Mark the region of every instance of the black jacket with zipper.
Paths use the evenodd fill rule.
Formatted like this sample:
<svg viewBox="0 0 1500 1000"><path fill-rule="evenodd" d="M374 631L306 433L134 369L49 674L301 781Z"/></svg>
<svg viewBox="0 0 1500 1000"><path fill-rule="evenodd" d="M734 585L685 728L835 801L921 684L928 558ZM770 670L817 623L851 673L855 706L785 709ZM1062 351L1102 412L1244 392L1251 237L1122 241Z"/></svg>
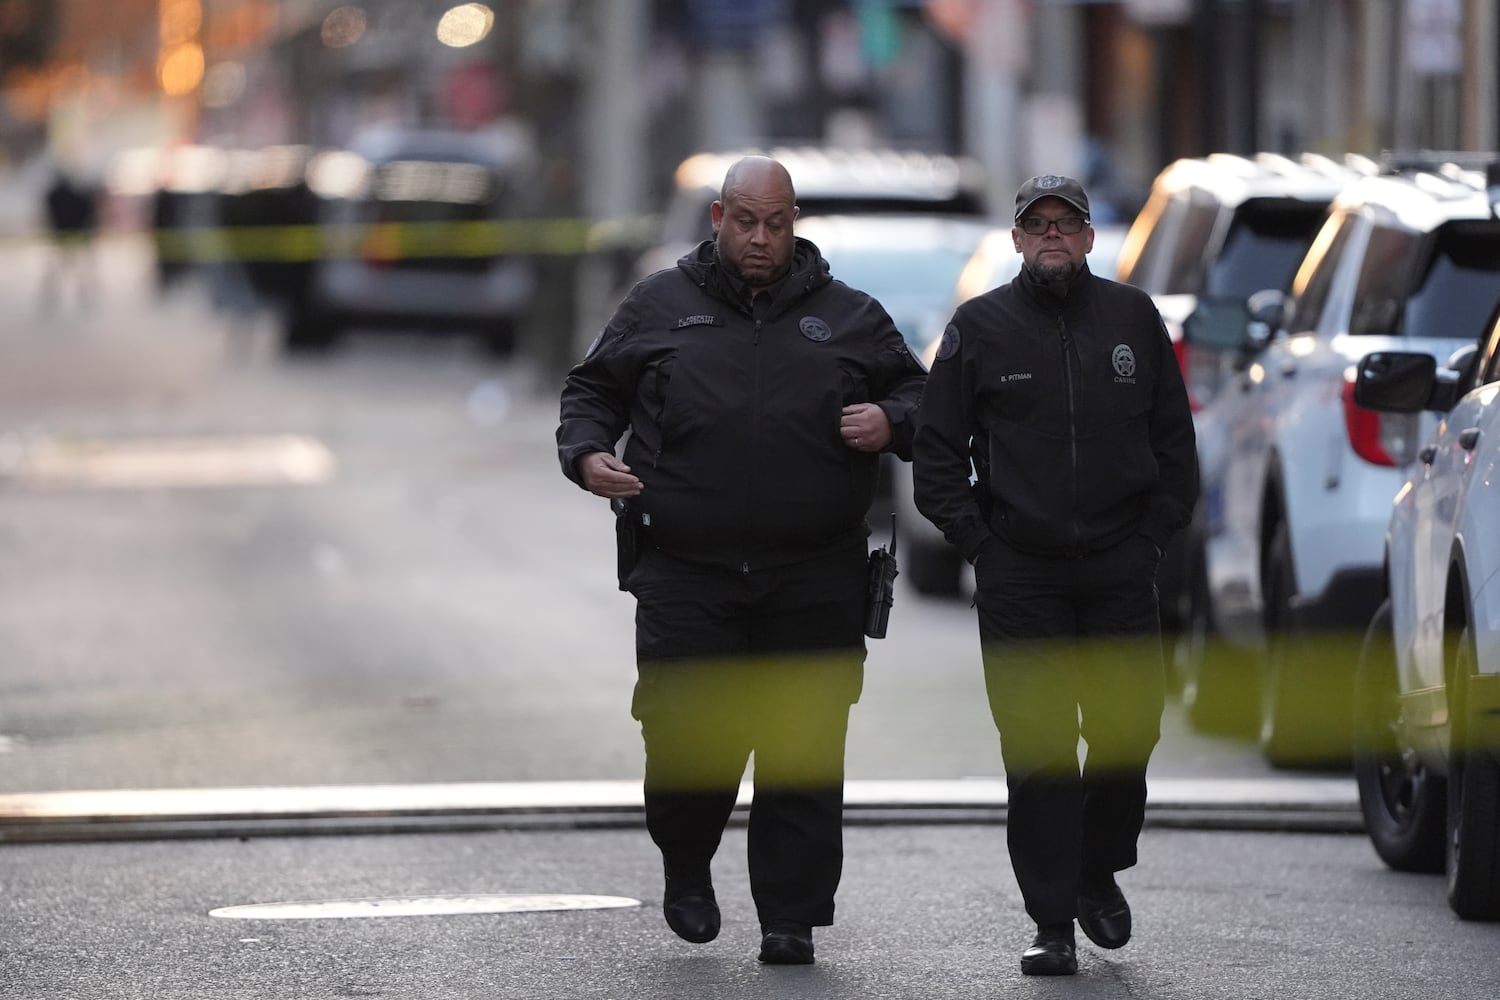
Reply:
<svg viewBox="0 0 1500 1000"><path fill-rule="evenodd" d="M913 468L916 505L971 562L993 533L1018 549L1044 555L1073 556L1107 548L1134 534L1144 534L1163 550L1172 533L1188 523L1198 490L1195 435L1186 389L1171 343L1151 298L1138 289L1095 276L1084 267L1060 297L1034 280L1026 268L1012 281L965 302L955 311L930 374L918 417Z"/></svg>
<svg viewBox="0 0 1500 1000"><path fill-rule="evenodd" d="M644 484L633 504L647 519L651 543L678 558L746 571L808 559L868 535L865 519L877 483L878 455L850 449L840 437L841 410L852 403L877 402L891 423L894 439L888 450L909 459L913 416L926 374L877 300L834 279L816 245L798 237L790 270L766 302L755 307L718 263L714 241L705 241L671 268L642 279L629 293L585 357L566 377L556 441L563 473L581 486L576 460L589 452L611 451L628 429L623 459Z"/></svg>

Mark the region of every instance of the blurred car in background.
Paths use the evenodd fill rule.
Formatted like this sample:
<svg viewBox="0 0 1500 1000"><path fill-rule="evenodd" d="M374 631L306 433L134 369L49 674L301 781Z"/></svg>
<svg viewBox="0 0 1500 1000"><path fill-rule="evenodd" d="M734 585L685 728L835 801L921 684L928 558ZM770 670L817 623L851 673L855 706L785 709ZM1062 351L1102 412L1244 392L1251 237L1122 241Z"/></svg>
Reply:
<svg viewBox="0 0 1500 1000"><path fill-rule="evenodd" d="M914 354L920 358L946 325L951 294L960 272L990 227L979 219L957 216L919 214L815 215L796 224L796 234L815 243L828 261L833 278L876 297L890 316ZM903 489L909 494L903 502L910 507L910 464L888 455L882 457L879 487L870 514L872 530L882 539L891 530L890 517L901 506L892 493Z"/></svg>
<svg viewBox="0 0 1500 1000"><path fill-rule="evenodd" d="M318 220L326 252L314 262L304 308L287 319L285 341L291 348L326 345L346 328L367 327L473 331L498 352L509 350L535 290L535 263L524 253L523 204L528 194L530 159L525 149L502 133L380 127L357 138L348 149L320 154L308 167L308 182L319 201Z"/></svg>
<svg viewBox="0 0 1500 1000"><path fill-rule="evenodd" d="M840 215L812 216L796 224L796 235L814 242L829 262L833 278L876 297L887 311L917 357L943 329L949 315L946 311L957 277L990 227L979 219L918 214Z"/></svg>
<svg viewBox="0 0 1500 1000"><path fill-rule="evenodd" d="M1118 279L1151 293L1175 346L1194 411L1213 397L1244 360L1239 337L1230 345L1198 341L1187 333L1199 317L1229 315L1243 325L1245 299L1264 288L1285 289L1322 222L1333 196L1358 177L1374 171L1374 164L1354 158L1342 163L1308 153L1296 159L1264 152L1253 156L1219 154L1176 160L1155 177L1148 199L1131 224L1120 257ZM1174 632L1190 625L1192 564L1202 546L1202 515L1188 529L1174 535L1162 557L1158 581L1163 628Z"/></svg>
<svg viewBox="0 0 1500 1000"><path fill-rule="evenodd" d="M271 311L280 322L284 340L292 325L309 314L309 295L314 262L321 250L312 228L318 219L319 205L307 182L307 170L315 151L305 146L275 146L254 150L239 150L228 155L231 167L220 186L217 199L219 222L230 272L214 283L230 308L244 306L237 293L243 284L258 305Z"/></svg>
<svg viewBox="0 0 1500 1000"><path fill-rule="evenodd" d="M909 463L894 463L890 466L902 571L917 592L934 596L956 596L963 592L968 571L965 559L917 509L914 503L912 473ZM932 365L940 336L957 307L967 300L1012 280L1019 273L1023 258L1015 249L1011 226L991 226L961 266L947 290L933 325L923 334L920 356L927 367ZM1120 226L1096 226L1093 249L1088 256L1089 270L1102 277L1112 277L1127 228Z"/></svg>
<svg viewBox="0 0 1500 1000"><path fill-rule="evenodd" d="M675 171L672 191L661 214L658 241L637 259L630 280L673 266L683 254L711 235L710 206L718 198L727 169L743 156L761 153L775 158L789 170L797 194L799 236L803 221L819 215L938 215L985 219L988 213L985 170L973 159L912 151L806 147L789 147L698 153L685 159Z"/></svg>
<svg viewBox="0 0 1500 1000"><path fill-rule="evenodd" d="M1500 920L1500 311L1493 311L1478 341L1450 358L1444 371L1427 352L1382 351L1367 355L1358 365L1353 393L1358 405L1383 413L1437 412L1443 420L1422 447L1396 497L1385 535L1385 576L1389 595L1371 622L1356 677L1354 706L1355 768L1366 831L1380 857L1396 870L1446 872L1450 907L1463 919Z"/></svg>
<svg viewBox="0 0 1500 1000"><path fill-rule="evenodd" d="M1209 399L1230 375L1235 353L1215 344L1194 344L1184 336L1186 319L1198 310L1229 310L1241 315L1246 298L1261 289L1285 289L1323 222L1331 200L1353 180L1376 171L1372 162L1352 157L1343 163L1308 153L1296 159L1263 152L1254 156L1219 154L1177 160L1155 177L1148 200L1131 224L1120 257L1117 279L1151 294L1172 336L1195 410Z"/></svg>
<svg viewBox="0 0 1500 1000"><path fill-rule="evenodd" d="M1220 317L1216 341L1246 352L1250 361L1198 412L1204 543L1190 588L1193 616L1216 641L1187 644L1179 660L1188 679L1183 695L1193 722L1235 724L1248 708L1266 758L1277 766L1347 765L1355 642L1384 596L1383 543L1391 499L1401 487L1431 416L1374 412L1359 405L1352 394L1357 361L1371 351L1417 351L1442 359L1469 342L1500 294L1500 191L1488 190L1485 174L1435 153L1390 158L1379 175L1360 178L1340 193L1291 284L1289 298L1273 290L1258 293L1239 315ZM1251 315L1273 333L1268 342L1255 333Z"/></svg>

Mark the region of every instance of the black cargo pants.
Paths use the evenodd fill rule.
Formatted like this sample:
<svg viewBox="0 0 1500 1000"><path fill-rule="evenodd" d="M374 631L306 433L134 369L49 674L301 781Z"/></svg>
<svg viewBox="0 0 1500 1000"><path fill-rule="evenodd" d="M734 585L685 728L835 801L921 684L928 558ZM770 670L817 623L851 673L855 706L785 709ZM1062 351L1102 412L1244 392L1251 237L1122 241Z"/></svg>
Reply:
<svg viewBox="0 0 1500 1000"><path fill-rule="evenodd" d="M1040 924L1073 919L1080 877L1109 875L1134 865L1146 803L1146 765L1159 737L1165 685L1155 578L1160 554L1151 540L1137 534L1108 549L1070 558L1042 557L1017 550L998 539L987 544L976 565L976 601L988 699L1000 737L1008 789L1007 838L1012 865L1029 915ZM1079 736L1088 744L1084 764L1079 763Z"/></svg>
<svg viewBox="0 0 1500 1000"><path fill-rule="evenodd" d="M762 925L780 921L831 925L843 858L842 823L845 738L850 705L859 698L865 652L863 626L866 553L863 539L855 539L847 550L781 568L741 573L686 563L653 550L646 553L627 581L638 601L636 617L638 676L632 711L642 727L646 758L644 790L648 831L671 869L707 870L732 811L748 760L753 753L753 794L748 827L748 865L751 890Z"/></svg>

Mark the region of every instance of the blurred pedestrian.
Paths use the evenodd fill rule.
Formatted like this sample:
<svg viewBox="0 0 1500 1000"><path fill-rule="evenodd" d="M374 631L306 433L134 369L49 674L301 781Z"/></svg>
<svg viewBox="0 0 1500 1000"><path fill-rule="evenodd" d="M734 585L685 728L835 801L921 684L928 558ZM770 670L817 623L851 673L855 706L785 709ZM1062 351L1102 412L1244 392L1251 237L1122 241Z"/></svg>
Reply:
<svg viewBox="0 0 1500 1000"><path fill-rule="evenodd" d="M716 938L721 921L709 869L752 752L754 791L748 830L749 881L762 932L760 962L801 965L814 961L812 927L831 925L841 869L844 754L848 714L862 687L869 508L883 451L909 458L913 415L926 373L883 308L872 298L835 280L817 247L792 231L797 209L792 179L780 162L754 155L732 164L709 214L715 237L634 286L564 386L557 438L562 469L572 481L615 504L624 541L620 585L636 597L637 682L631 711L643 728L647 827L664 860L664 918L680 937L699 944ZM628 429L622 460L614 448Z"/></svg>
<svg viewBox="0 0 1500 1000"><path fill-rule="evenodd" d="M1039 926L1020 966L1029 976L1076 973L1074 921L1101 947L1118 948L1130 940L1132 915L1114 874L1134 865L1145 806L1147 762L1159 736L1165 684L1154 576L1170 535L1187 523L1197 495L1195 436L1184 383L1162 320L1148 295L1090 273L1086 259L1093 242L1088 196L1077 180L1048 174L1025 181L1016 196L1013 241L1024 265L1015 279L959 306L944 333L919 411L913 466L916 505L975 566L977 613L988 699L1001 740L1008 790L1007 835L1011 861L1028 913ZM1087 742L1087 759L1079 770L1079 735Z"/></svg>
<svg viewBox="0 0 1500 1000"><path fill-rule="evenodd" d="M72 285L75 303L85 306L93 295L92 244L97 226L97 193L94 187L59 166L55 171L44 196L44 208L52 246L42 279L41 302L43 310L61 306L66 293L65 285Z"/></svg>

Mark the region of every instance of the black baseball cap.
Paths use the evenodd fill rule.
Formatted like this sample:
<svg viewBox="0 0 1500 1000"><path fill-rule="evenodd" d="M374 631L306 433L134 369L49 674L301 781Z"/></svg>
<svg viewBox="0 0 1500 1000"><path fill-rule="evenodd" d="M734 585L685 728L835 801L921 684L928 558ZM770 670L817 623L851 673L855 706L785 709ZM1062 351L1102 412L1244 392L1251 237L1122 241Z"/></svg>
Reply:
<svg viewBox="0 0 1500 1000"><path fill-rule="evenodd" d="M1087 220L1090 216L1089 199L1080 182L1070 177L1048 174L1032 177L1020 186L1016 198L1015 219L1019 221L1036 202L1047 197L1056 197L1078 209Z"/></svg>

